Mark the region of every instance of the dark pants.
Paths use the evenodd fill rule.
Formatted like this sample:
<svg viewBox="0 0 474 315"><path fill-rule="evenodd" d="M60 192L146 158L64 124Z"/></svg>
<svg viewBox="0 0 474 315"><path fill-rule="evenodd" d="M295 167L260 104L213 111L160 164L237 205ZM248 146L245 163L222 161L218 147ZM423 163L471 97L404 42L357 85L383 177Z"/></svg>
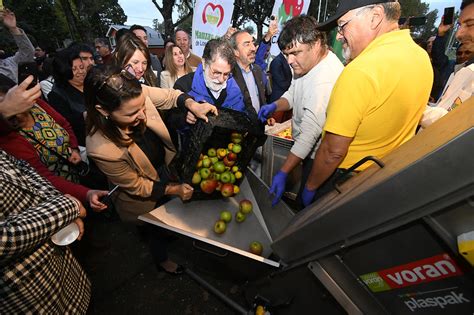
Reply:
<svg viewBox="0 0 474 315"><path fill-rule="evenodd" d="M299 189L296 200L297 201L298 209L300 210L304 208L301 198L302 193L311 171L314 159L307 157L302 162L302 169L301 180Z"/></svg>
<svg viewBox="0 0 474 315"><path fill-rule="evenodd" d="M150 253L155 264L160 264L168 259L166 235L160 227L151 224L147 224L138 228L144 233L147 240Z"/></svg>

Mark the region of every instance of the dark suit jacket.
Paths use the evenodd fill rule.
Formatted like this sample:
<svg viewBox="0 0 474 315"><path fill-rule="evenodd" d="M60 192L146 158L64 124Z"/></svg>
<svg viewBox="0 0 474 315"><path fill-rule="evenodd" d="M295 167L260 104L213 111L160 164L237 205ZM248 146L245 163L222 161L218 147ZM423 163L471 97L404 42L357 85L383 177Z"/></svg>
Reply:
<svg viewBox="0 0 474 315"><path fill-rule="evenodd" d="M247 110L251 119L257 119L257 113L253 107L251 99L250 94L245 81L242 74L241 69L236 63L232 70L233 77L239 86L241 90L244 97L244 102ZM266 104L266 88L263 79L263 73L261 68L257 64L252 64L251 68L257 87L259 99L260 107Z"/></svg>
<svg viewBox="0 0 474 315"><path fill-rule="evenodd" d="M272 78L272 92L269 101L273 102L280 98L289 88L291 84L292 78L292 73L287 61L281 52L270 64L270 71Z"/></svg>

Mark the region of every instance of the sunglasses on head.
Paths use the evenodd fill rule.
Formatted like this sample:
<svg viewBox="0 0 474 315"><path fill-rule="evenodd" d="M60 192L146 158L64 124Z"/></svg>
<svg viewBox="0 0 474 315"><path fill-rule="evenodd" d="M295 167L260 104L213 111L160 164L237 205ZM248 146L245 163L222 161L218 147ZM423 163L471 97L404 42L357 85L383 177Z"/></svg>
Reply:
<svg viewBox="0 0 474 315"><path fill-rule="evenodd" d="M120 91L122 88L124 84L124 80L122 79L131 80L136 80L135 73L131 65L128 65L118 73L115 73L108 76L103 80L99 87L97 91L99 91L103 89L106 85L110 88L116 91Z"/></svg>

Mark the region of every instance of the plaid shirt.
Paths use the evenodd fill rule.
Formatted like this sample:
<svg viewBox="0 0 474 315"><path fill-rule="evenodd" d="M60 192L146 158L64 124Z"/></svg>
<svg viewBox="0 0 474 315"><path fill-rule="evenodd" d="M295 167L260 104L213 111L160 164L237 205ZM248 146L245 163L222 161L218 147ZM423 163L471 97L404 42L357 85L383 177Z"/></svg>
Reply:
<svg viewBox="0 0 474 315"><path fill-rule="evenodd" d="M58 247L49 240L52 235L78 217L79 213L76 203L60 194L53 186L34 171L26 162L16 160L0 149L0 312L6 314L30 313L73 314L81 313L85 315L90 297L90 282L80 266L67 247Z"/></svg>

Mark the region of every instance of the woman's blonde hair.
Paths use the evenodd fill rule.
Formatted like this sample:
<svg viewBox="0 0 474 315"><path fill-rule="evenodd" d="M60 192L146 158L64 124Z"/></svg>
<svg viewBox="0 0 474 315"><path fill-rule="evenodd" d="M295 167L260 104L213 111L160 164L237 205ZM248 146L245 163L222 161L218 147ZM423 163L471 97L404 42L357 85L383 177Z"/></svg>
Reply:
<svg viewBox="0 0 474 315"><path fill-rule="evenodd" d="M132 33L127 33L121 38L120 45L116 49L114 56L115 64L122 68L126 67L128 62L135 52L137 50L141 51L145 57L147 61L147 67L144 73L143 77L146 85L151 86L157 86L158 81L156 76L151 68L151 62L150 53L148 49L143 42L139 39Z"/></svg>
<svg viewBox="0 0 474 315"><path fill-rule="evenodd" d="M164 62L163 62L166 68L166 69L170 74L172 79L175 81L179 78L177 76L178 74L178 69L174 63L173 60L173 48L177 48L182 52L181 48L176 45L171 45L166 48L164 56ZM184 58L184 69L187 75L187 73L189 73L193 72L192 68L191 67L188 63L185 55Z"/></svg>

